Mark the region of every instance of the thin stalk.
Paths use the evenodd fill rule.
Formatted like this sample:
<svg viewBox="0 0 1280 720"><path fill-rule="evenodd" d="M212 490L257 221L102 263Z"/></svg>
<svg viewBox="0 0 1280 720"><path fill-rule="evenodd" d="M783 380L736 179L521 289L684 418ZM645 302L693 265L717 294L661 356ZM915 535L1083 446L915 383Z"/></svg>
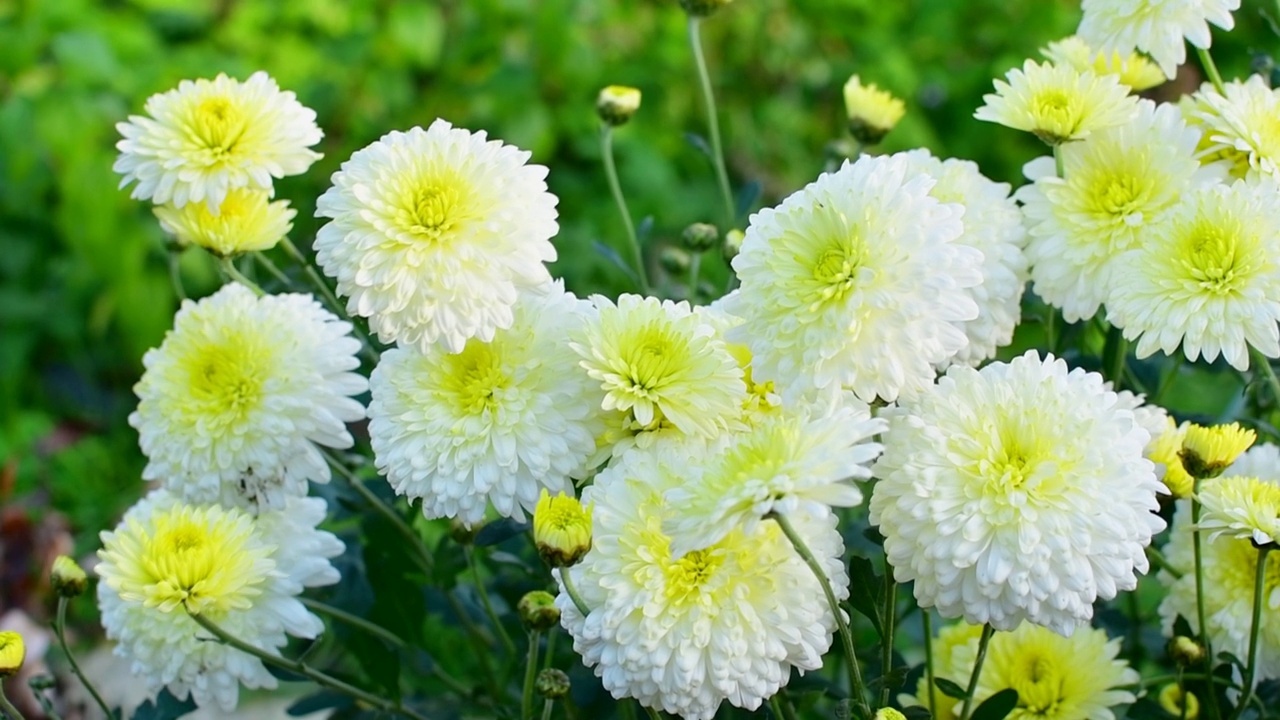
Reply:
<svg viewBox="0 0 1280 720"><path fill-rule="evenodd" d="M83 673L70 648L65 638L66 612L68 601L67 597L59 597L56 614L56 619L53 627L60 646L68 661L74 675L78 678L100 708L108 718L113 717L112 712L95 687ZM14 713L15 718L22 717Z"/></svg>
<svg viewBox="0 0 1280 720"><path fill-rule="evenodd" d="M779 513L770 512L764 517L773 519L791 543L797 553L808 566L815 576L823 590L835 618L848 664L851 697L861 710L863 718L871 718L873 714L868 704L850 629L826 573L786 516Z"/></svg>
<svg viewBox="0 0 1280 720"><path fill-rule="evenodd" d="M1048 351L1056 355L1057 351L1057 324L1058 312L1056 308L1048 305L1048 316L1045 323L1045 334Z"/></svg>
<svg viewBox="0 0 1280 720"><path fill-rule="evenodd" d="M1180 720L1186 720L1186 717L1189 703L1187 701L1182 669L1180 667L1177 672L1177 685L1180 696L1180 712L1179 714Z"/></svg>
<svg viewBox="0 0 1280 720"><path fill-rule="evenodd" d="M298 597L302 604L310 609L362 630L383 640L399 648L407 647L407 643L392 632L363 618L323 602L305 597Z"/></svg>
<svg viewBox="0 0 1280 720"><path fill-rule="evenodd" d="M1173 384L1184 362L1184 355L1180 354L1176 354L1172 358L1169 363L1161 374L1154 396L1148 401L1152 404L1159 404L1167 391Z"/></svg>
<svg viewBox="0 0 1280 720"><path fill-rule="evenodd" d="M355 491L379 513L391 522L397 530L415 549L416 555L423 570L428 572L434 567L434 560L422 539L393 508L385 503L365 485L366 484L327 449L323 452L330 465L344 477Z"/></svg>
<svg viewBox="0 0 1280 720"><path fill-rule="evenodd" d="M508 657L515 657L516 649L514 643L502 624L492 604L479 572L479 566L475 559L475 553L470 545L464 547L464 553L472 573L474 582L483 607L491 622L495 628L498 636Z"/></svg>
<svg viewBox="0 0 1280 720"><path fill-rule="evenodd" d="M541 720L551 720L554 701L548 697L544 702L541 716Z"/></svg>
<svg viewBox="0 0 1280 720"><path fill-rule="evenodd" d="M1257 350L1253 350L1254 360L1262 369L1265 377L1273 393L1273 397L1276 403L1280 403L1280 378L1278 378L1271 364L1270 359Z"/></svg>
<svg viewBox="0 0 1280 720"><path fill-rule="evenodd" d="M885 573L884 582L885 586L883 614L885 625L882 641L882 655L881 674L882 678L879 697L878 707L889 707L890 688L888 683L884 681L892 668L897 605L896 604L896 593L897 583L893 580L891 567L886 552L885 559Z"/></svg>
<svg viewBox="0 0 1280 720"><path fill-rule="evenodd" d="M264 253L259 251L252 254L253 259L265 270L284 286L292 288L294 284L272 260Z"/></svg>
<svg viewBox="0 0 1280 720"><path fill-rule="evenodd" d="M1204 69L1215 89L1220 94L1225 94L1225 89L1223 80L1214 60L1208 50L1203 48L1196 48L1199 58Z"/></svg>
<svg viewBox="0 0 1280 720"><path fill-rule="evenodd" d="M261 287L240 272L231 257L222 257L220 260L221 268L228 278L245 286L252 290L259 297L266 295Z"/></svg>
<svg viewBox="0 0 1280 720"><path fill-rule="evenodd" d="M652 708L646 706L642 706L648 716L652 720L662 720L662 716L659 712Z"/></svg>
<svg viewBox="0 0 1280 720"><path fill-rule="evenodd" d="M373 345L368 335L364 333L354 321L344 304L340 301L321 276L313 264L308 261L286 235L282 240L280 244L293 261L301 267L311 283L331 307L335 313L342 317L349 319L352 323L352 332L362 343L365 350L366 358L375 363L379 360L380 354Z"/></svg>
<svg viewBox="0 0 1280 720"><path fill-rule="evenodd" d="M1125 339L1120 329L1113 326L1108 331L1103 352L1105 364L1104 371L1104 377L1112 383L1113 390L1120 391L1123 385L1123 373L1129 345L1129 340Z"/></svg>
<svg viewBox="0 0 1280 720"><path fill-rule="evenodd" d="M424 716L398 702L391 701L352 685L301 662L273 655L230 634L203 615L192 612L184 606L189 617L223 643L240 651L255 657L264 663L304 676L319 685L349 696L366 703L385 712L400 714L418 720L427 720Z"/></svg>
<svg viewBox="0 0 1280 720"><path fill-rule="evenodd" d="M559 577L567 593L573 602L578 611L585 617L590 613L590 608L580 596L572 579L568 568L560 568Z"/></svg>
<svg viewBox="0 0 1280 720"><path fill-rule="evenodd" d="M553 667L555 646L558 635L556 631L556 625L548 630L545 656L543 668L549 668Z"/></svg>
<svg viewBox="0 0 1280 720"><path fill-rule="evenodd" d="M1193 548L1197 618L1200 638L1205 650L1204 666L1206 675L1213 676L1214 654L1210 635L1208 631L1204 590L1204 577L1202 559L1202 540L1199 528L1201 506L1198 500L1202 479L1195 477L1191 501ZM1217 693L1210 691L1208 699L1212 712L1211 717L1218 718L1222 717L1217 704Z"/></svg>
<svg viewBox="0 0 1280 720"><path fill-rule="evenodd" d="M612 142L612 126L604 123L601 128L601 150L607 181L614 200L623 221L640 289L645 294L649 294L649 285L646 268L635 227L620 184L615 163Z"/></svg>
<svg viewBox="0 0 1280 720"><path fill-rule="evenodd" d="M1253 599L1249 646L1243 684L1243 694L1229 720L1239 720L1253 693L1254 681L1257 665L1257 649L1260 630L1260 622L1264 591L1266 582L1267 556L1271 549L1270 547L1261 547L1258 552Z"/></svg>
<svg viewBox="0 0 1280 720"><path fill-rule="evenodd" d="M695 251L692 256L690 265L689 278L688 300L692 304L697 305L696 299L698 292L698 285L702 255L702 252Z"/></svg>
<svg viewBox="0 0 1280 720"><path fill-rule="evenodd" d="M521 717L525 720L532 720L533 714L533 692L538 666L539 631L532 628L529 632L529 640L526 670L523 684Z"/></svg>
<svg viewBox="0 0 1280 720"><path fill-rule="evenodd" d="M1178 674L1163 674L1144 678L1138 683L1124 687L1143 689L1166 684L1177 681L1179 677L1189 681L1207 681L1212 684L1221 685L1227 688L1236 688L1236 684L1228 678L1216 676L1208 676L1197 673L1182 673Z"/></svg>
<svg viewBox="0 0 1280 720"><path fill-rule="evenodd" d="M1167 572L1176 579L1181 578L1185 573L1181 570L1173 566L1158 549L1148 546L1146 549L1146 554L1151 563L1159 569Z"/></svg>
<svg viewBox="0 0 1280 720"><path fill-rule="evenodd" d="M167 252L168 258L168 265L170 280L176 296L180 301L187 299L188 296L181 278L180 265L180 261L181 249L172 249Z"/></svg>
<svg viewBox="0 0 1280 720"><path fill-rule="evenodd" d="M1055 165L1056 174L1058 178L1065 178L1065 167L1063 155L1061 149L1061 145L1053 145L1053 154Z"/></svg>
<svg viewBox="0 0 1280 720"><path fill-rule="evenodd" d="M785 698L780 690L771 700L771 704L775 717L785 720L798 720L798 716L795 709L786 697Z"/></svg>
<svg viewBox="0 0 1280 720"><path fill-rule="evenodd" d="M723 153L715 99L702 47L700 34L701 18L690 15L688 21L688 35L699 79L704 102L712 148L713 161L725 211L726 228L733 228L736 223L736 213L729 184Z"/></svg>
<svg viewBox="0 0 1280 720"><path fill-rule="evenodd" d="M936 711L934 707L935 699L935 684L931 622L931 609L923 608L921 613L923 628L925 655L925 673L928 702L927 706L931 714L936 716Z"/></svg>
<svg viewBox="0 0 1280 720"><path fill-rule="evenodd" d="M14 720L25 720L24 717L8 699L3 690L3 683L0 681L0 710Z"/></svg>
<svg viewBox="0 0 1280 720"><path fill-rule="evenodd" d="M960 720L969 720L973 699L991 638L995 631L990 624L985 624L982 630L974 668L970 677L961 713Z"/></svg>
<svg viewBox="0 0 1280 720"><path fill-rule="evenodd" d="M634 706L629 702L623 701L618 705L619 713L623 720L635 720Z"/></svg>

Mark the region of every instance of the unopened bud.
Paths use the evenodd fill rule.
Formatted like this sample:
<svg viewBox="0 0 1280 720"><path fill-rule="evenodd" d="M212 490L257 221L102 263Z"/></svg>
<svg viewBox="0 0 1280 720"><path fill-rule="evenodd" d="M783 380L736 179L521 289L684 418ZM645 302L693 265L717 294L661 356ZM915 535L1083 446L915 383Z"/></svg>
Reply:
<svg viewBox="0 0 1280 720"><path fill-rule="evenodd" d="M720 239L719 231L715 226L707 223L694 223L685 228L681 236L684 247L692 252L699 253L704 252L715 246Z"/></svg>
<svg viewBox="0 0 1280 720"><path fill-rule="evenodd" d="M550 593L543 591L532 591L527 593L522 597L517 606L517 612L523 624L529 629L539 631L544 631L556 626L559 622L561 613L555 604L555 598Z"/></svg>
<svg viewBox="0 0 1280 720"><path fill-rule="evenodd" d="M6 631L0 633L0 679L15 675L22 667L25 657L25 645L22 636L16 632Z"/></svg>
<svg viewBox="0 0 1280 720"><path fill-rule="evenodd" d="M1167 645L1166 650L1175 663L1181 667L1186 667L1197 665L1202 662L1205 656L1205 648L1195 640L1189 637L1179 635L1171 639Z"/></svg>
<svg viewBox="0 0 1280 720"><path fill-rule="evenodd" d="M662 250L659 256L659 263L664 270L671 275L676 276L682 276L688 272L691 262L691 258L688 252L681 248L673 246L666 246Z"/></svg>
<svg viewBox="0 0 1280 720"><path fill-rule="evenodd" d="M549 699L558 699L567 695L571 687L568 675L559 669L548 668L539 672L535 681L535 688L540 696Z"/></svg>
<svg viewBox="0 0 1280 720"><path fill-rule="evenodd" d="M51 583L55 591L60 597L73 598L82 594L87 590L88 580L86 573L72 558L63 555L56 558L51 568Z"/></svg>
<svg viewBox="0 0 1280 720"><path fill-rule="evenodd" d="M639 109L642 96L640 89L626 86L610 85L601 90L597 99L596 107L599 117L607 124L611 126L619 126L625 124Z"/></svg>
<svg viewBox="0 0 1280 720"><path fill-rule="evenodd" d="M1255 442L1256 434L1253 430L1240 427L1236 422L1229 425L1221 425L1208 427L1192 424L1188 428L1184 437L1180 457L1187 472L1193 477L1199 479L1210 479L1218 476Z"/></svg>
<svg viewBox="0 0 1280 720"><path fill-rule="evenodd" d="M535 507L533 526L535 544L540 555L551 567L566 567L575 564L591 549L592 528L590 511L575 497L561 493L553 497L544 488Z"/></svg>
<svg viewBox="0 0 1280 720"><path fill-rule="evenodd" d="M844 85L843 92L851 135L864 145L874 145L880 142L887 133L892 130L905 114L904 102L873 84L863 85L858 75L854 75Z"/></svg>
<svg viewBox="0 0 1280 720"><path fill-rule="evenodd" d="M738 229L731 229L723 237L722 251L724 258L727 263L731 263L740 251L745 236L744 232Z"/></svg>
<svg viewBox="0 0 1280 720"><path fill-rule="evenodd" d="M705 17L714 13L723 7L729 4L733 0L680 0L681 5L689 15L697 17Z"/></svg>

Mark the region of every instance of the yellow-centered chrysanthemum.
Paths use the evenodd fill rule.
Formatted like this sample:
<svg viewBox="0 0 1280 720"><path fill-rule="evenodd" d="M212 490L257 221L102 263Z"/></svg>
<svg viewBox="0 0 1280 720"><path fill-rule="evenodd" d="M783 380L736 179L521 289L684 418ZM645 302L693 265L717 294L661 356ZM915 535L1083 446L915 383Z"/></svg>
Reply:
<svg viewBox="0 0 1280 720"><path fill-rule="evenodd" d="M874 145L896 126L905 114L905 106L902 100L879 88L873 83L864 85L856 73L843 85L843 96L850 129L855 138L863 144Z"/></svg>
<svg viewBox="0 0 1280 720"><path fill-rule="evenodd" d="M1125 123L1136 114L1136 101L1114 75L1098 75L1090 70L1080 71L1068 64L1040 63L1028 59L1021 69L1010 70L1006 75L1007 82L995 79L996 93L984 96L985 104L974 113L976 118L1032 133L1050 146L1085 138L1093 132Z"/></svg>
<svg viewBox="0 0 1280 720"><path fill-rule="evenodd" d="M308 149L324 136L315 123L315 112L299 103L293 92L282 92L273 80L261 70L242 83L221 74L213 80L184 80L173 90L150 97L145 105L148 116L134 116L116 126L124 139L116 144L121 153L112 169L123 175L121 187L136 181L131 197L182 207L189 202L204 202L215 215L231 188L252 188L272 194L272 179L303 173L321 155Z"/></svg>
<svg viewBox="0 0 1280 720"><path fill-rule="evenodd" d="M1172 79L1186 58L1186 41L1203 50L1211 46L1210 22L1225 30L1232 30L1234 23L1231 12L1239 7L1241 0L1083 0L1083 17L1077 32L1089 45L1102 51L1126 54L1139 50L1149 54L1167 78Z"/></svg>
<svg viewBox="0 0 1280 720"><path fill-rule="evenodd" d="M164 230L173 235L180 245L197 245L220 257L255 251L267 250L275 246L292 228L292 220L296 214L287 201L270 202L268 191L251 188L235 188L228 192L217 213L211 212L206 204L190 203L180 208L170 204L158 206L153 210Z"/></svg>
<svg viewBox="0 0 1280 720"><path fill-rule="evenodd" d="M1204 483L1198 499L1203 506L1200 525L1201 529L1210 533L1211 538L1221 534L1236 538L1250 539L1258 545L1275 544L1280 536L1280 485L1253 477L1225 476Z"/></svg>
<svg viewBox="0 0 1280 720"><path fill-rule="evenodd" d="M2 631L0 635L0 680L15 674L21 669L25 659L26 652L24 639L19 633L11 631Z"/></svg>
<svg viewBox="0 0 1280 720"><path fill-rule="evenodd" d="M1081 71L1090 70L1099 75L1114 74L1120 82L1134 92L1140 92L1164 83L1166 79L1160 68L1145 56L1132 52L1123 56L1118 52L1105 53L1096 51L1078 36L1074 35L1049 44L1040 53L1053 63L1067 64Z"/></svg>
<svg viewBox="0 0 1280 720"><path fill-rule="evenodd" d="M1202 125L1205 135L1204 143L1206 152L1212 157L1222 157L1233 161L1233 173L1241 178L1251 170L1275 177L1280 175L1280 90L1272 89L1262 77L1255 74L1243 82L1236 80L1225 84L1223 93L1219 93L1212 84L1206 83L1198 92L1191 96L1186 107L1188 113Z"/></svg>
<svg viewBox="0 0 1280 720"><path fill-rule="evenodd" d="M590 550L592 542L591 507L584 507L576 497L562 493L552 497L544 488L534 510L533 525L534 541L540 555L553 567L562 567L573 565Z"/></svg>

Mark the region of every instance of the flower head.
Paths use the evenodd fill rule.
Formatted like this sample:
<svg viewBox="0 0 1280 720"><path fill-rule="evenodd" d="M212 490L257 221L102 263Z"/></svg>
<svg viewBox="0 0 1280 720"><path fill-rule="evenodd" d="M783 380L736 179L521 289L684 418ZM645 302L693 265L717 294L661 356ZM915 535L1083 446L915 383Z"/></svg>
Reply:
<svg viewBox="0 0 1280 720"><path fill-rule="evenodd" d="M591 509L585 508L576 497L562 493L553 497L544 489L535 508L533 526L534 540L540 555L551 567L565 567L575 564L590 550L592 543Z"/></svg>
<svg viewBox="0 0 1280 720"><path fill-rule="evenodd" d="M13 676L21 669L25 659L25 645L23 637L18 632L6 631L0 631L0 679Z"/></svg>
<svg viewBox="0 0 1280 720"><path fill-rule="evenodd" d="M141 448L149 461L142 478L159 482L192 503L219 502L246 507L280 507L285 495L306 495L307 481L328 482L329 468L316 446L349 447L353 441L344 424L364 418L364 407L350 397L366 391L366 381L357 373L359 342L350 336L351 326L325 310L309 295L292 294L257 297L247 288L234 282L199 302L185 301L163 343L142 358L146 370L134 389L141 401L128 422L139 431Z"/></svg>
<svg viewBox="0 0 1280 720"><path fill-rule="evenodd" d="M1220 477L1204 485L1198 497L1203 507L1200 528L1210 533L1210 538L1223 534L1236 538L1250 539L1259 546L1273 544L1280 540L1280 485L1256 478L1239 476Z"/></svg>
<svg viewBox="0 0 1280 720"><path fill-rule="evenodd" d="M79 596L87 590L88 584L88 578L83 568L73 559L65 555L59 555L53 563L50 576L51 584L59 597L71 598Z"/></svg>
<svg viewBox="0 0 1280 720"><path fill-rule="evenodd" d="M624 125L638 110L641 103L641 91L633 87L614 85L610 85L601 90L598 96L596 104L597 113L606 124L613 126Z"/></svg>
<svg viewBox="0 0 1280 720"><path fill-rule="evenodd" d="M895 127L905 114L905 106L902 100L879 88L873 83L864 85L857 74L849 78L843 87L843 96L850 129L855 138L861 143L868 145L877 144L890 131Z"/></svg>
<svg viewBox="0 0 1280 720"><path fill-rule="evenodd" d="M1115 75L1120 82L1134 92L1140 92L1164 83L1166 79L1161 69L1145 56L1132 52L1123 56L1118 52L1099 52L1094 50L1078 36L1073 35L1050 44L1040 53L1055 64L1067 64L1080 71L1091 70L1098 75Z"/></svg>
<svg viewBox="0 0 1280 720"><path fill-rule="evenodd" d="M912 581L921 608L937 606L941 614L1010 631L1025 620L1068 634L1091 619L1094 601L1136 587L1135 573L1148 569L1144 548L1165 523L1157 516L1157 493L1164 491L1143 451L1150 437L1097 374L1068 370L1063 360L1041 359L1032 351L1008 363L992 363L979 371L954 365L931 391L889 413L889 430L883 435L884 452L872 471L878 478L870 504L870 519L885 537L884 546L898 582Z"/></svg>
<svg viewBox="0 0 1280 720"><path fill-rule="evenodd" d="M982 283L983 253L959 242L964 229L959 205L941 203L929 194L937 181L914 170L907 157L863 157L793 193L780 206L753 214L740 252L732 263L741 280L741 291L725 302L724 310L744 320L727 337L750 347L755 381L775 383L783 397L793 399L816 392L836 394L847 387L865 402L914 395L933 384L935 365L947 362L967 345L961 324L978 317L978 309L968 289Z"/></svg>
<svg viewBox="0 0 1280 720"><path fill-rule="evenodd" d="M1189 98L1188 113L1204 127L1206 153L1236 160L1235 175L1242 177L1252 171L1280 178L1280 90L1271 88L1261 76L1253 75L1243 82L1237 80L1225 84L1223 93L1219 93L1210 83Z"/></svg>
<svg viewBox="0 0 1280 720"><path fill-rule="evenodd" d="M1230 13L1239 7L1241 0L1083 0L1083 17L1078 30L1079 36L1091 46L1103 52L1127 54L1137 49L1149 54L1167 78L1175 78L1177 67L1187 59L1184 39L1200 49L1210 48L1211 38L1208 22L1230 31L1235 24Z"/></svg>
<svg viewBox="0 0 1280 720"><path fill-rule="evenodd" d="M1205 426L1194 424L1190 424L1183 440L1183 447L1181 455L1184 465L1192 476L1198 478L1211 478L1219 475L1253 445L1257 436L1254 430L1241 427L1237 422L1226 425Z"/></svg>
<svg viewBox="0 0 1280 720"><path fill-rule="evenodd" d="M197 245L220 257L273 248L290 230L296 212L290 208L288 201L269 202L269 193L263 190L248 188L237 188L229 190L217 213L211 212L206 204L190 203L180 208L170 204L157 206L153 210L165 231L173 235L180 245Z"/></svg>
<svg viewBox="0 0 1280 720"><path fill-rule="evenodd" d="M1006 74L1007 82L995 80L996 93L984 96L985 104L974 113L976 118L1032 133L1050 146L1088 137L1092 132L1123 124L1132 118L1136 110L1136 101L1113 75L1097 75L1091 70L1080 71L1068 64L1038 63L1028 59L1020 70L1015 68Z"/></svg>
<svg viewBox="0 0 1280 720"><path fill-rule="evenodd" d="M555 260L556 252L549 239L557 233L556 197L546 190L546 167L526 164L530 153L437 120L426 130L394 131L354 154L333 177L333 186L318 199L316 216L331 218L314 240L318 262L329 276L336 278L339 293L348 297L348 312L367 318L380 339L424 351L437 342L456 354L472 337L488 342L497 330L510 327L518 289L542 286L551 279L543 263Z"/></svg>
<svg viewBox="0 0 1280 720"><path fill-rule="evenodd" d="M293 92L281 91L273 79L260 70L243 83L221 74L213 80L183 80L176 89L150 97L145 105L148 116L134 116L116 126L124 139L116 144L121 153L112 169L123 175L121 187L137 181L131 196L161 205L169 203L180 209L189 202L204 202L215 216L231 188L251 188L272 194L272 179L303 173L320 155L308 149L324 136L315 123L315 113L298 102Z"/></svg>
<svg viewBox="0 0 1280 720"><path fill-rule="evenodd" d="M512 324L486 341L470 338L460 352L451 353L442 347L392 349L384 353L371 378L370 433L376 463L398 494L421 500L424 516L457 518L468 526L481 522L490 501L501 515L523 520L526 511L532 511L541 491L571 492L573 478L583 478L591 468L597 436L604 432L599 388L577 367L578 357L567 344L589 318L591 307L553 284L539 290L523 292L514 307Z"/></svg>

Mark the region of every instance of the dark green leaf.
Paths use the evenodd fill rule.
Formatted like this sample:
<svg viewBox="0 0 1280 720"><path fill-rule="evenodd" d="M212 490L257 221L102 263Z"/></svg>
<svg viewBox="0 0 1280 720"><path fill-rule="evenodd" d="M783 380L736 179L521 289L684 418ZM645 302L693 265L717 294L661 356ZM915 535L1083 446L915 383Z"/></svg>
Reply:
<svg viewBox="0 0 1280 720"><path fill-rule="evenodd" d="M175 720L182 717L196 709L196 704L190 696L184 700L179 700L175 697L165 688L159 694L155 700L149 700L138 707L133 716L133 720Z"/></svg>
<svg viewBox="0 0 1280 720"><path fill-rule="evenodd" d="M902 709L902 713L907 720L932 720L932 713L926 708L922 706L911 706Z"/></svg>
<svg viewBox="0 0 1280 720"><path fill-rule="evenodd" d="M484 525L475 536L473 544L478 547L484 547L498 544L529 530L530 524L517 522L508 517Z"/></svg>
<svg viewBox="0 0 1280 720"><path fill-rule="evenodd" d="M625 260L611 247L597 240L592 240L592 248L613 265L622 271L626 276L634 281L638 279L635 272Z"/></svg>
<svg viewBox="0 0 1280 720"><path fill-rule="evenodd" d="M1003 720L1018 705L1018 692L1012 688L1007 688L990 696L978 706L971 716L971 720Z"/></svg>
<svg viewBox="0 0 1280 720"><path fill-rule="evenodd" d="M934 680L935 685L939 691L951 698L961 699L966 696L966 690L956 683L946 678L936 677Z"/></svg>
<svg viewBox="0 0 1280 720"><path fill-rule="evenodd" d="M738 192L735 203L736 207L736 217L743 217L747 215L759 199L762 193L762 184L756 180L752 180L745 184Z"/></svg>
<svg viewBox="0 0 1280 720"><path fill-rule="evenodd" d="M894 690L902 687L910 671L906 666L900 666L895 668L888 673L877 677L868 682L868 687L875 689L879 688L883 684L887 684L890 690Z"/></svg>
<svg viewBox="0 0 1280 720"><path fill-rule="evenodd" d="M861 614L870 619L877 634L882 638L884 637L884 620L882 612L883 579L877 574L871 562L865 558L858 556L852 556L849 563L850 586L849 604Z"/></svg>
<svg viewBox="0 0 1280 720"><path fill-rule="evenodd" d="M329 690L322 690L313 694L301 698L289 706L286 711L288 715L297 717L306 715L323 710L351 707L354 703L353 699L341 693Z"/></svg>
<svg viewBox="0 0 1280 720"><path fill-rule="evenodd" d="M687 132L684 135L685 140L692 146L705 156L710 159L713 154L712 150L707 140L697 133Z"/></svg>

